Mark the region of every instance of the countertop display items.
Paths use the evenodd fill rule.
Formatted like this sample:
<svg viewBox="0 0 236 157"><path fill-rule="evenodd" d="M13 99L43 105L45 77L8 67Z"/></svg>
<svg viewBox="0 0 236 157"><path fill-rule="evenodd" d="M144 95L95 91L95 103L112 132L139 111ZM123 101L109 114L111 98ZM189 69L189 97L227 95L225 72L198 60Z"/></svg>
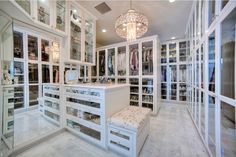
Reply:
<svg viewBox="0 0 236 157"><path fill-rule="evenodd" d="M159 40L157 36L148 37L139 39L134 42L130 43L125 42L123 43L119 43L98 48L97 51L97 65L96 67L98 72L96 76L92 75L91 80L99 80L101 76L106 80L110 80L115 83L126 83L130 84L130 105L135 106L146 107L151 109L153 114L156 114L159 108L160 99L160 83L158 86L158 82L160 82L159 75L161 75L161 67L157 65L161 63L160 54L160 49Z"/></svg>
<svg viewBox="0 0 236 157"><path fill-rule="evenodd" d="M162 46L162 56L161 69L162 73L161 80L161 96L163 101L172 101L170 100L176 101L181 103L186 101L187 85L187 79L186 81L187 73L187 53L189 50L189 41L183 40L174 40L176 41L171 41L163 43Z"/></svg>

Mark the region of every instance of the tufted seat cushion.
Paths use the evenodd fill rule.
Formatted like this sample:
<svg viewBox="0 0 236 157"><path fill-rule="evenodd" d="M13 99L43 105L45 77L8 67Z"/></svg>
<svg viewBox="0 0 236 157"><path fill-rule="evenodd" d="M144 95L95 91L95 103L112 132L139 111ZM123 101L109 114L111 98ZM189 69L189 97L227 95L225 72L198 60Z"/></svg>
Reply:
<svg viewBox="0 0 236 157"><path fill-rule="evenodd" d="M131 130L138 132L144 125L147 118L149 118L151 110L147 108L142 108L134 106L129 106L114 114L109 120L110 124L121 127L126 129Z"/></svg>

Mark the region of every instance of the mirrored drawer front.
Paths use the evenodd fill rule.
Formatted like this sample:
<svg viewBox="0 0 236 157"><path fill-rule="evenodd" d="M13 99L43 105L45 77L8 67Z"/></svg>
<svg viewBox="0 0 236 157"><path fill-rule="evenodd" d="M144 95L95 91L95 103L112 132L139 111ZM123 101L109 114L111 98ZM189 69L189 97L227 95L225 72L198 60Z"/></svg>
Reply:
<svg viewBox="0 0 236 157"><path fill-rule="evenodd" d="M76 131L88 136L92 138L100 141L101 139L101 134L100 132L93 129L80 124L71 120L67 119L67 126L75 130Z"/></svg>
<svg viewBox="0 0 236 157"><path fill-rule="evenodd" d="M58 91L59 91L60 88L57 86L50 86L46 85L48 86L44 86L44 90Z"/></svg>
<svg viewBox="0 0 236 157"><path fill-rule="evenodd" d="M60 99L60 96L55 94L45 93L44 92L44 96L57 99Z"/></svg>
<svg viewBox="0 0 236 157"><path fill-rule="evenodd" d="M66 88L66 93L71 94L77 94L81 96L89 96L99 98L103 97L102 96L102 91L94 89L77 88Z"/></svg>
<svg viewBox="0 0 236 157"><path fill-rule="evenodd" d="M67 102L75 103L86 106L100 109L101 107L100 103L98 102L89 101L85 100L78 99L70 97L67 96L66 99Z"/></svg>

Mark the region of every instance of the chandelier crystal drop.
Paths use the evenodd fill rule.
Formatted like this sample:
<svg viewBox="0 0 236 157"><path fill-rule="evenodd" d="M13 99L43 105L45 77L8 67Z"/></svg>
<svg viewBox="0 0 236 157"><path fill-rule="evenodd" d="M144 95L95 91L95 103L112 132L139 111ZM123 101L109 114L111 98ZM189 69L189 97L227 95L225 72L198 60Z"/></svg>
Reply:
<svg viewBox="0 0 236 157"><path fill-rule="evenodd" d="M115 28L116 32L120 37L125 38L126 38L128 42L130 42L134 41L138 38L142 36L147 32L148 28L148 19L142 14L138 12L137 12L133 9L129 9L127 13L120 15L117 19L115 24Z"/></svg>

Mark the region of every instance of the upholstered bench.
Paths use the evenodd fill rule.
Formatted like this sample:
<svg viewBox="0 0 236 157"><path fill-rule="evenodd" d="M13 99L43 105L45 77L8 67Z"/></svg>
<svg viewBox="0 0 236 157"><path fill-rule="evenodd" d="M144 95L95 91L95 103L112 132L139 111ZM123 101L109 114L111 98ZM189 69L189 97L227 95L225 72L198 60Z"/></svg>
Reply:
<svg viewBox="0 0 236 157"><path fill-rule="evenodd" d="M113 115L108 121L108 146L110 150L116 151L116 152L125 156L134 157L138 156L139 153L149 133L150 125L150 114L151 110L146 108L142 108L133 106L130 106L125 108L119 112Z"/></svg>

